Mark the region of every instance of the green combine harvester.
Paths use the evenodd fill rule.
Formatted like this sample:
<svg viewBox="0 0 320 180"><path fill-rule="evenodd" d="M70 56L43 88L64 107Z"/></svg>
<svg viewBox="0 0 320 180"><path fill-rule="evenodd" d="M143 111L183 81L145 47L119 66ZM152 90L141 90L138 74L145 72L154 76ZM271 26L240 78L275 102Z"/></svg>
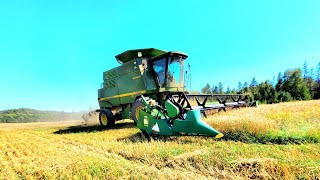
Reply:
<svg viewBox="0 0 320 180"><path fill-rule="evenodd" d="M102 87L98 90L99 112L99 119L101 126L108 128L114 125L117 120L126 119L132 119L135 125L145 133L150 134L173 136L176 135L204 135L219 138L224 136L215 129L211 127L202 120L201 113L206 117L206 110L226 110L227 107L233 108L255 106L257 102L252 102L249 96L245 94L227 94L193 95L186 93L184 80L188 71L184 72L184 61L188 57L186 53L172 51L168 52L152 48L146 49L128 50L116 56L117 61L122 65L107 71L103 72L103 82ZM216 100L219 104L207 105L207 99ZM190 100L197 102L197 106L191 106Z"/></svg>

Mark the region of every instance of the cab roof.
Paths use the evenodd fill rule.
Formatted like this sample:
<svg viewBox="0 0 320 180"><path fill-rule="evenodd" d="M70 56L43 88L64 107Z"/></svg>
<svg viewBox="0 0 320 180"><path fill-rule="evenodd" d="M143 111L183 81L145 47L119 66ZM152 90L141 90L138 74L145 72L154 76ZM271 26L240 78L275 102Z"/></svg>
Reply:
<svg viewBox="0 0 320 180"><path fill-rule="evenodd" d="M187 57L187 55L181 52L166 52L166 51L153 48L145 48L147 49L142 49L128 50L116 56L115 57L117 61L121 64L122 64L137 58L148 58L148 59L163 55L167 53L170 53L179 54L183 55Z"/></svg>

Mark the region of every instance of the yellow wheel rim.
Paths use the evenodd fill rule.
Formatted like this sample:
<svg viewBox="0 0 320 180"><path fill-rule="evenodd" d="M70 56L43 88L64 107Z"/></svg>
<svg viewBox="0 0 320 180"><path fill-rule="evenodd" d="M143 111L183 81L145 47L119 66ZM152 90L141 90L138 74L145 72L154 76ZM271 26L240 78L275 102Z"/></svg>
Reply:
<svg viewBox="0 0 320 180"><path fill-rule="evenodd" d="M138 122L139 116L139 110L143 109L140 107L138 107L135 112L136 119Z"/></svg>
<svg viewBox="0 0 320 180"><path fill-rule="evenodd" d="M101 122L103 125L107 125L107 120L108 122L107 117L105 114L102 114L101 117Z"/></svg>

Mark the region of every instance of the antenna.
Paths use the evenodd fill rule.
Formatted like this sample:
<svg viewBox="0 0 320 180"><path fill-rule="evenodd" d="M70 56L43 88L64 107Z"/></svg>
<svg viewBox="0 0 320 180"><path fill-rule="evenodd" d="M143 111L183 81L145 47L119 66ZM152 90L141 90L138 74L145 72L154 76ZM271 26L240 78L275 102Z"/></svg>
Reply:
<svg viewBox="0 0 320 180"><path fill-rule="evenodd" d="M191 68L190 63L188 63L188 67L190 74L189 72L190 85L190 90L189 90L191 94Z"/></svg>

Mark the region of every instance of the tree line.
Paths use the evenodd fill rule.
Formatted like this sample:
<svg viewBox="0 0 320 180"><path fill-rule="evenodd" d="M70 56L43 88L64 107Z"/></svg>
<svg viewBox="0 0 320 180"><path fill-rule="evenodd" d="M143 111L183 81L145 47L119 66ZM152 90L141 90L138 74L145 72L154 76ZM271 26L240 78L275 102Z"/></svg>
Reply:
<svg viewBox="0 0 320 180"><path fill-rule="evenodd" d="M247 82L238 82L238 89L230 89L228 86L225 90L221 82L217 85L213 85L212 88L209 83L201 89L201 94L241 94L246 93L250 95L252 99L259 101L262 103L269 103L267 104L282 102L286 102L294 100L301 100L320 99L320 61L316 68L308 68L307 62L305 61L302 68L293 69L289 69L282 73L280 72L277 77L274 76L272 80L268 80L258 83L254 76L250 84Z"/></svg>
<svg viewBox="0 0 320 180"><path fill-rule="evenodd" d="M74 112L70 113L68 112L48 111L43 111L25 108L22 108L18 109L12 109L8 110L0 111L0 123L12 123L33 122L56 121L75 120L80 120L83 113L85 112Z"/></svg>

